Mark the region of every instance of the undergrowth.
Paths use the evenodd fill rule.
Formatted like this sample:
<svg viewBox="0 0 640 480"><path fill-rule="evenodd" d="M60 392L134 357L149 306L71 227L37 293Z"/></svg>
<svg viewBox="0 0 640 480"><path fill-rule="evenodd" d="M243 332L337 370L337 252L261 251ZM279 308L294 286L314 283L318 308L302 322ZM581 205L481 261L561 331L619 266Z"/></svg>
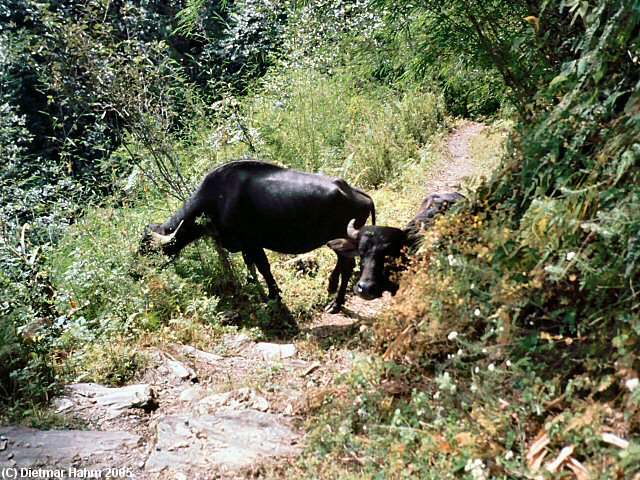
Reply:
<svg viewBox="0 0 640 480"><path fill-rule="evenodd" d="M230 255L230 269L221 262L212 240L201 240L186 248L174 261L155 254L145 257L138 252L142 232L147 224L166 219L182 205L177 191L169 192L158 183L165 173L162 169L178 167L181 176L173 179L177 187L193 190L204 174L217 165L235 159L256 157L294 168L342 176L355 185L381 187L375 197L382 210L378 221L404 223L422 194L419 181L403 181L413 172L419 172L431 163L430 149L437 133L446 127L443 107L437 95L410 90L398 97L389 89L366 90L350 76L319 77L310 82L301 72L289 72L271 80L243 100L226 98L212 123L195 122L188 131L163 133L170 153L181 160L176 166L158 161L158 152L134 135L112 156L117 164L136 159L136 168L127 176L113 179L120 192L111 200L85 208L83 215L70 225L43 262L51 289L51 320L37 324L27 318L24 323L38 329L43 352L36 358L47 359L49 370L62 379L104 382L118 386L132 380L145 367L145 352L167 343L188 343L205 348L213 346L222 333L244 329L257 339L281 334L288 324L301 324L329 302L325 283L336 259L330 249L320 249L298 262L288 262L289 257L269 253L274 275L282 290L286 311L264 300L263 287L246 282L248 273L240 255ZM399 203L397 193L411 189L413 195Z"/></svg>

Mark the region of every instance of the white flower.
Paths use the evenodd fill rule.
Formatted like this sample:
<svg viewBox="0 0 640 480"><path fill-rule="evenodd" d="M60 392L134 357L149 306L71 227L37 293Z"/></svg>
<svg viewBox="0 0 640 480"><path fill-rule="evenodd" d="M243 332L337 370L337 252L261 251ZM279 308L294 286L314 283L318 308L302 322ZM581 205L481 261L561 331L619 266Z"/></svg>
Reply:
<svg viewBox="0 0 640 480"><path fill-rule="evenodd" d="M506 366L509 367L511 367L512 364L510 360L507 360L506 362Z"/></svg>
<svg viewBox="0 0 640 480"><path fill-rule="evenodd" d="M448 340L454 340L457 336L459 334L455 331L451 331L448 335Z"/></svg>
<svg viewBox="0 0 640 480"><path fill-rule="evenodd" d="M492 363L488 365L488 370L490 371L494 371L495 369L495 365Z"/></svg>
<svg viewBox="0 0 640 480"><path fill-rule="evenodd" d="M474 370L474 371L476 374L480 372L480 369L477 365Z"/></svg>
<svg viewBox="0 0 640 480"><path fill-rule="evenodd" d="M473 282L470 286L470 288L472 291L475 287L475 285Z"/></svg>
<svg viewBox="0 0 640 480"><path fill-rule="evenodd" d="M638 377L627 380L625 383L625 386L632 392L638 387L640 382L638 378L636 378Z"/></svg>
<svg viewBox="0 0 640 480"><path fill-rule="evenodd" d="M509 450L510 451L507 451L505 455L505 459L508 460L514 457L514 455L513 451Z"/></svg>
<svg viewBox="0 0 640 480"><path fill-rule="evenodd" d="M571 261L576 255L575 252L571 251L566 254L566 257L567 261Z"/></svg>
<svg viewBox="0 0 640 480"><path fill-rule="evenodd" d="M464 350L460 349L457 351L457 355L460 356L462 355L463 351Z"/></svg>
<svg viewBox="0 0 640 480"><path fill-rule="evenodd" d="M366 325L362 325L359 327L359 331L362 332L364 332L367 328L367 326Z"/></svg>
<svg viewBox="0 0 640 480"><path fill-rule="evenodd" d="M478 480L483 480L486 478L486 474L484 470L485 466L481 459L469 459L464 469L466 472L470 472L473 479Z"/></svg>
<svg viewBox="0 0 640 480"><path fill-rule="evenodd" d="M449 254L447 258L450 265L452 266L456 265L457 262L455 258L452 254Z"/></svg>
<svg viewBox="0 0 640 480"><path fill-rule="evenodd" d="M483 354L485 354L489 351L485 348L483 348L482 351Z"/></svg>
<svg viewBox="0 0 640 480"><path fill-rule="evenodd" d="M480 309L478 308L477 307L474 311L474 315L477 317L480 317L481 313Z"/></svg>

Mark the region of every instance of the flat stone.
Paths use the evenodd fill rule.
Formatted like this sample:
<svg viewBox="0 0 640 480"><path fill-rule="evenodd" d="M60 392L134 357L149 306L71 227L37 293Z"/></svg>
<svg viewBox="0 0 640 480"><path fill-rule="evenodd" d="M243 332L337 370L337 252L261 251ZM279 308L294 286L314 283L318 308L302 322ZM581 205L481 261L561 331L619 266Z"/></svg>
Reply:
<svg viewBox="0 0 640 480"><path fill-rule="evenodd" d="M190 380L196 383L197 379L197 374L192 368L181 361L166 353L160 350L154 350L148 357L151 361L147 368L143 378L148 382L155 383L159 381L173 383L173 380L183 381Z"/></svg>
<svg viewBox="0 0 640 480"><path fill-rule="evenodd" d="M145 465L145 469L149 472L168 470L176 472L185 472L192 468L210 468L214 467L233 468L245 467L266 459L294 455L300 450L296 444L299 437L290 427L287 421L280 416L252 410L243 410L201 416L175 415L164 417L157 423L154 448Z"/></svg>
<svg viewBox="0 0 640 480"><path fill-rule="evenodd" d="M272 343L260 342L255 345L256 350L262 355L264 359L269 360L275 359L282 358L282 359L294 356L297 352L297 347L293 344L280 344Z"/></svg>
<svg viewBox="0 0 640 480"><path fill-rule="evenodd" d="M166 367L167 367L171 375L182 380L194 379L197 377L194 371L190 368L189 368L181 362L177 360L173 359L169 359L166 363Z"/></svg>
<svg viewBox="0 0 640 480"><path fill-rule="evenodd" d="M232 351L237 352L242 350L249 346L253 345L254 343L247 334L241 334L239 335L224 336L224 343L227 348Z"/></svg>
<svg viewBox="0 0 640 480"><path fill-rule="evenodd" d="M206 395L206 390L199 386L190 387L182 390L179 396L179 400L185 402L191 402L196 401Z"/></svg>
<svg viewBox="0 0 640 480"><path fill-rule="evenodd" d="M197 413L203 415L225 411L235 411L245 409L251 409L264 412L269 409L269 402L263 397L257 394L255 390L246 387L235 390L219 394L210 395L200 400L195 408Z"/></svg>
<svg viewBox="0 0 640 480"><path fill-rule="evenodd" d="M212 364L216 364L220 361L224 359L222 356L200 350L192 346L188 345L183 345L178 348L186 354L191 356L196 359Z"/></svg>
<svg viewBox="0 0 640 480"><path fill-rule="evenodd" d="M36 468L67 469L72 466L78 468L85 467L104 468L129 466L126 455L130 455L132 451L139 448L141 441L141 437L127 432L118 431L114 432L66 430L45 431L14 426L10 427L0 428L0 433L7 438L8 444L6 450L8 454L0 457L0 468L12 467L17 468Z"/></svg>
<svg viewBox="0 0 640 480"><path fill-rule="evenodd" d="M154 393L149 384L139 384L116 388L107 387L93 383L79 383L77 384L72 384L66 387L66 394L58 399L54 400L54 406L58 412L81 409L91 405L97 405L106 409L108 418L115 418L131 408L148 408L153 406L155 402L154 397Z"/></svg>
<svg viewBox="0 0 640 480"><path fill-rule="evenodd" d="M312 363L307 361L295 358L289 358L284 362L284 366L285 366L292 369L301 370L305 370L310 367Z"/></svg>

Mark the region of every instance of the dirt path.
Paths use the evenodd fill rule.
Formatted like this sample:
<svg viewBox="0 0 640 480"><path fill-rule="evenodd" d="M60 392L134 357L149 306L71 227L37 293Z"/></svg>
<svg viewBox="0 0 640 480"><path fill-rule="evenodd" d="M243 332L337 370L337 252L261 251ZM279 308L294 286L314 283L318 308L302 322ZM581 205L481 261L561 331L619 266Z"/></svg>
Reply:
<svg viewBox="0 0 640 480"><path fill-rule="evenodd" d="M476 169L472 158L471 147L471 142L472 138L482 132L487 127L483 124L471 122L464 125L451 133L446 143L449 158L444 168L437 173L427 185L427 192L448 191L455 190L463 181L467 177L475 173Z"/></svg>
<svg viewBox="0 0 640 480"><path fill-rule="evenodd" d="M220 355L198 350L188 345L167 345L165 349L149 352L149 365L137 384L118 389L110 389L96 384L78 384L69 386L65 395L55 401L54 408L77 428L68 430L44 431L14 427L0 428L0 478L11 478L12 469L48 470L66 478L101 478L89 472L108 472L112 478L173 479L248 478L261 462L298 455L305 438L300 426L305 416L321 406L327 395L337 393L333 378L350 371L353 353L358 350L359 332L375 321L390 297L367 302L351 294L341 314L323 313L307 324L295 344L257 343L245 335L228 335L223 338ZM472 137L482 131L484 125L469 122L453 131L445 142L448 155L425 182L424 194L453 190L474 172L470 145Z"/></svg>

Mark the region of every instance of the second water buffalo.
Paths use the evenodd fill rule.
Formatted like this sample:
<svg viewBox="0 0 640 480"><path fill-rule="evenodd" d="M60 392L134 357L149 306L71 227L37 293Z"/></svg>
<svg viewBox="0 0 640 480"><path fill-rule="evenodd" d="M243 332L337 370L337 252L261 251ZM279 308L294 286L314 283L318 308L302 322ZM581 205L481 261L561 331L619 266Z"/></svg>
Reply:
<svg viewBox="0 0 640 480"><path fill-rule="evenodd" d="M347 229L348 238L339 238L329 242L329 246L339 255L354 258L358 256L361 258L361 276L355 287L355 293L365 299L370 300L381 296L384 291L388 291L395 295L399 286L389 278L393 270L403 269L402 261L398 266L398 260L403 258L405 250L410 250L417 245L421 238L420 231L426 228L436 216L446 211L452 205L465 198L461 193L433 193L426 197L417 213L404 229L385 226L370 226L358 227L356 219L351 220Z"/></svg>

